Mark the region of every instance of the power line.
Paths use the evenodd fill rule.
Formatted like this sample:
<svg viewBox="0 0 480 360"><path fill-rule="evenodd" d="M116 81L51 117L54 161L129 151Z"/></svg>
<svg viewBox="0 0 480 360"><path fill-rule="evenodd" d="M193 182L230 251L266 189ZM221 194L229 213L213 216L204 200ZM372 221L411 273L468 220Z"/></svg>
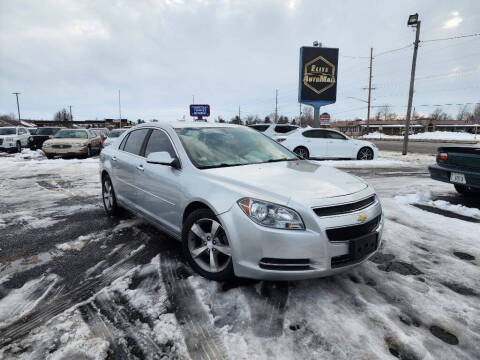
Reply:
<svg viewBox="0 0 480 360"><path fill-rule="evenodd" d="M417 105L416 103L415 107L431 107L450 106L458 106L471 105L475 105L480 104L479 102L470 102L466 103L455 103L435 104L423 104ZM395 107L406 107L408 106L402 105L390 105L388 106ZM375 108L380 108L385 106L383 105L378 105L374 106L371 107Z"/></svg>
<svg viewBox="0 0 480 360"><path fill-rule="evenodd" d="M426 40L422 40L422 42L432 42L441 41L458 39L463 38L473 37L480 36L480 33L474 33L472 34L462 35L450 37L444 38L430 39Z"/></svg>
<svg viewBox="0 0 480 360"><path fill-rule="evenodd" d="M379 56L382 56L390 53L402 50L409 48L413 46L413 44L408 44L408 45L398 48L385 51L378 53L373 57L375 58Z"/></svg>

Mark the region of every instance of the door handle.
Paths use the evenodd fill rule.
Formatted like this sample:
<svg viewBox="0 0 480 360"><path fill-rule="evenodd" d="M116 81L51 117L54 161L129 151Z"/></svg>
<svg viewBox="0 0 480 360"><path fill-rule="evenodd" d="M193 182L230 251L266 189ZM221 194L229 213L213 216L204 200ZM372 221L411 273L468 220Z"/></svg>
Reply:
<svg viewBox="0 0 480 360"><path fill-rule="evenodd" d="M145 171L144 170L143 164L142 166L141 164L136 167L136 168L141 171Z"/></svg>
<svg viewBox="0 0 480 360"><path fill-rule="evenodd" d="M116 156L112 156L111 160L116 162L117 161L117 157Z"/></svg>

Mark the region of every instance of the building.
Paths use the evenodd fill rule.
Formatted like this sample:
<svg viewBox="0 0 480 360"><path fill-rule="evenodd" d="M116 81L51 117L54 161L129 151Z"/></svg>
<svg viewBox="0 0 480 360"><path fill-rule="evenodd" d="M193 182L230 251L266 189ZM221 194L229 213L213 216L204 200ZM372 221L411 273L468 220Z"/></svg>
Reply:
<svg viewBox="0 0 480 360"><path fill-rule="evenodd" d="M50 126L73 127L92 128L108 128L110 129L122 127L129 127L135 125L127 119L122 119L120 127L120 121L117 119L105 119L103 120L99 120L69 121L41 120L33 120L29 121L37 126L41 127Z"/></svg>

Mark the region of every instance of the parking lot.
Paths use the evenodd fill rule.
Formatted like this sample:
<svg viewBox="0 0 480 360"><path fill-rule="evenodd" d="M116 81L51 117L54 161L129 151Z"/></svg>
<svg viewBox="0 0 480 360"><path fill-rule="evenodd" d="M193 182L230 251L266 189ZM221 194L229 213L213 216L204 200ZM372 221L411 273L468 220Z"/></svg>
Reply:
<svg viewBox="0 0 480 360"><path fill-rule="evenodd" d="M219 283L206 280L193 273L182 256L180 244L141 220L126 213L118 218L108 218L102 209L97 157L80 160L48 160L38 152L25 151L14 155L2 154L0 160L0 253L0 358L105 359L145 358L240 359L386 359L474 359L480 354L480 202L457 195L451 185L435 182L429 178L426 166L434 157L412 155L405 161L389 153L380 153L380 159L371 161L319 162L323 166L340 167L369 181L379 194L386 218L383 247L371 260L349 272L329 278L292 282L263 282L239 279L232 283Z"/></svg>

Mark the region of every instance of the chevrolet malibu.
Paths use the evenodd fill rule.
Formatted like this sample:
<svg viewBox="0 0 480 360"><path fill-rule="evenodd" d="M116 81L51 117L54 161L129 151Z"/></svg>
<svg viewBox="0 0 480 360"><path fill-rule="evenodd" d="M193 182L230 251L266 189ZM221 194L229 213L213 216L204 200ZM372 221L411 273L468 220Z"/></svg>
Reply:
<svg viewBox="0 0 480 360"><path fill-rule="evenodd" d="M372 187L359 178L333 168L317 164L303 159L270 138L252 129L235 125L179 122L172 124L143 124L128 130L113 144L103 150L100 156L100 169L103 202L107 215L114 215L123 207L142 217L181 242L186 258L194 270L204 277L215 280L226 280L236 276L260 279L291 280L326 276L344 271L364 261L376 252L380 244L383 222L382 207Z"/></svg>

